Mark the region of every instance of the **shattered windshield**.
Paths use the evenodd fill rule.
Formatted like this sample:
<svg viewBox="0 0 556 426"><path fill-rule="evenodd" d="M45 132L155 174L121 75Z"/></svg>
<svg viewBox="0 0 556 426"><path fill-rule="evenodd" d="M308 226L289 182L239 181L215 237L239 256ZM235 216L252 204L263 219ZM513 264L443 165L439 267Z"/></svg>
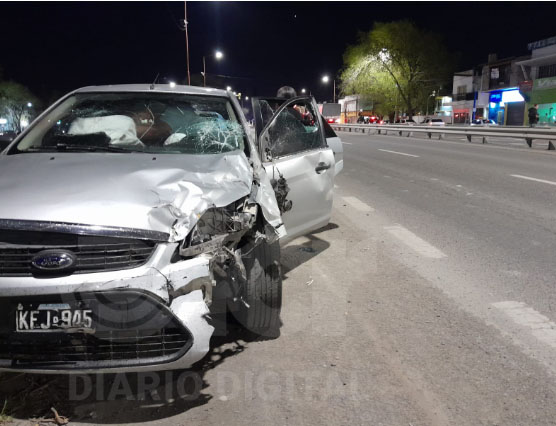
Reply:
<svg viewBox="0 0 556 426"><path fill-rule="evenodd" d="M245 133L242 125L239 121L229 100L222 97L176 94L144 93L83 93L69 97L39 122L32 129L11 152L67 151L94 152L100 151L199 154L221 153L244 149Z"/></svg>

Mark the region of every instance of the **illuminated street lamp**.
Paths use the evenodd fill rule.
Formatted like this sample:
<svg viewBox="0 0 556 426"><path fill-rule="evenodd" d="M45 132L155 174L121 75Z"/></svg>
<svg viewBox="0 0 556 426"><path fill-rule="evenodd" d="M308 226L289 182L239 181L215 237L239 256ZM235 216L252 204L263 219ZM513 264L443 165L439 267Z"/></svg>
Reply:
<svg viewBox="0 0 556 426"><path fill-rule="evenodd" d="M248 101L249 99L248 95L247 97L246 95L245 100Z"/></svg>
<svg viewBox="0 0 556 426"><path fill-rule="evenodd" d="M231 91L232 89L232 87L231 86L227 86L226 89L227 91Z"/></svg>
<svg viewBox="0 0 556 426"><path fill-rule="evenodd" d="M218 60L222 59L224 55L223 54L221 51L216 51L214 54L210 55L203 56L203 86L206 87L206 57L215 57L216 60Z"/></svg>
<svg viewBox="0 0 556 426"><path fill-rule="evenodd" d="M336 91L335 78L333 81L333 103L337 102L336 101ZM322 82L325 84L329 83L330 79L331 78L327 75L326 75L322 77Z"/></svg>
<svg viewBox="0 0 556 426"><path fill-rule="evenodd" d="M27 107L31 108L33 106L31 102L28 102L27 105Z"/></svg>
<svg viewBox="0 0 556 426"><path fill-rule="evenodd" d="M170 87L173 88L176 86L176 83L172 81L170 82L169 83Z"/></svg>
<svg viewBox="0 0 556 426"><path fill-rule="evenodd" d="M306 93L306 89L304 88L302 88L301 91L302 94L305 94Z"/></svg>

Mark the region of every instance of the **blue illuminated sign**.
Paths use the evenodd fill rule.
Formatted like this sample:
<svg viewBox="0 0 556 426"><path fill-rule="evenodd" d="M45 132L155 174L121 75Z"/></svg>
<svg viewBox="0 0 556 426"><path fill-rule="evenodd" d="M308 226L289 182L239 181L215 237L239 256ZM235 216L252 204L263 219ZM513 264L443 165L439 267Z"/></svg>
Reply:
<svg viewBox="0 0 556 426"><path fill-rule="evenodd" d="M500 92L494 92L490 94L490 103L500 103L502 100L502 93Z"/></svg>

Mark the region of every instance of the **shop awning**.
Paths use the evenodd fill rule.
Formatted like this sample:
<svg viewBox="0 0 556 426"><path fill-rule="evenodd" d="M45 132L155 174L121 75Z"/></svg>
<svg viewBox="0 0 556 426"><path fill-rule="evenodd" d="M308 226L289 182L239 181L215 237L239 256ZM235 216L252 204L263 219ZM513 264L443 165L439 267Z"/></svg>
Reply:
<svg viewBox="0 0 556 426"><path fill-rule="evenodd" d="M553 55L547 55L516 62L516 65L534 66L549 65L556 63L556 54L551 54Z"/></svg>

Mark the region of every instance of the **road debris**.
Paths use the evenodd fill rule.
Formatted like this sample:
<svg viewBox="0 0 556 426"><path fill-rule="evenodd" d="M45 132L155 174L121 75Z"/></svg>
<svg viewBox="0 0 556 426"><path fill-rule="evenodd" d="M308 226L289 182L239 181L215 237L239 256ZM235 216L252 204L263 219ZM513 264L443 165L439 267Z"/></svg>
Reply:
<svg viewBox="0 0 556 426"><path fill-rule="evenodd" d="M67 417L61 416L59 414L55 408L51 406L51 410L54 415L54 417L53 418L49 418L31 419L32 422L37 425L50 424L55 424L60 426L69 424L69 420Z"/></svg>

